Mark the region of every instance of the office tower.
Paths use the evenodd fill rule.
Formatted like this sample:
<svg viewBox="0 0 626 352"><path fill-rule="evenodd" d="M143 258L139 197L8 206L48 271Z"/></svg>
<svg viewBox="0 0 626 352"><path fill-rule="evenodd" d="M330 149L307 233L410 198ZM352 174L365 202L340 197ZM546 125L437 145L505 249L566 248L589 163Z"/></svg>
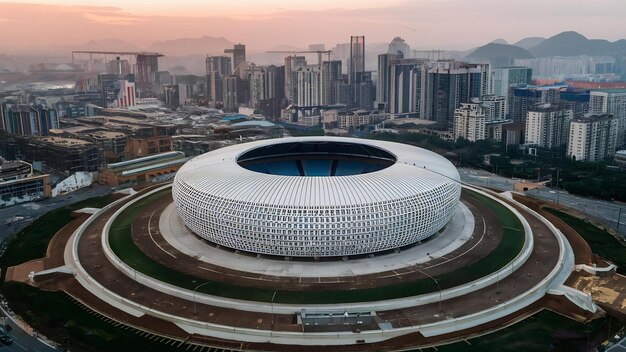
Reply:
<svg viewBox="0 0 626 352"><path fill-rule="evenodd" d="M207 87L206 92L207 99L210 107L218 107L223 101L223 84L224 78L232 73L231 68L231 58L227 56L207 56L206 61Z"/></svg>
<svg viewBox="0 0 626 352"><path fill-rule="evenodd" d="M563 147L567 144L569 131L569 125L573 117L573 112L568 109L563 109L557 106L552 106L549 104L542 104L530 108L527 113L526 124L526 132L525 143L529 145L535 145L540 147L554 149Z"/></svg>
<svg viewBox="0 0 626 352"><path fill-rule="evenodd" d="M296 76L294 72L299 68L308 65L304 56L285 56L284 75L285 75L284 86L285 97L289 103L294 102L296 94Z"/></svg>
<svg viewBox="0 0 626 352"><path fill-rule="evenodd" d="M532 107L538 104L549 104L553 106L559 105L561 100L560 101L561 92L567 89L567 85L549 85L545 86L529 85L511 88L513 91L513 99L509 106L509 118L516 122L524 122L527 115L528 110Z"/></svg>
<svg viewBox="0 0 626 352"><path fill-rule="evenodd" d="M233 58L233 67L232 71L234 75L239 75L241 71L240 68L246 61L246 54L245 45L238 43L240 44L235 44L233 49L224 49L224 53L232 54Z"/></svg>
<svg viewBox="0 0 626 352"><path fill-rule="evenodd" d="M388 76L388 111L392 113L419 113L421 103L420 99L422 90L422 71L419 60L415 59L403 59L398 57L390 61Z"/></svg>
<svg viewBox="0 0 626 352"><path fill-rule="evenodd" d="M456 109L454 115L454 136L455 140L462 138L472 142L486 139L486 117L482 106L478 103L462 103L460 108Z"/></svg>
<svg viewBox="0 0 626 352"><path fill-rule="evenodd" d="M429 66L424 75L424 90L421 96L423 106L424 116L439 123L441 128L448 130L453 130L454 110L463 103L470 103L472 98L479 98L487 94L489 90L489 64L473 64L462 62L450 61L429 62Z"/></svg>
<svg viewBox="0 0 626 352"><path fill-rule="evenodd" d="M374 98L373 94L374 86L371 80L371 72L365 72L365 36L351 36L350 51L350 56L348 62L348 77L347 86L340 84L339 91L339 95L344 99L340 102L345 104L350 108L364 109L369 110L373 108L373 102Z"/></svg>
<svg viewBox="0 0 626 352"><path fill-rule="evenodd" d="M400 55L404 58L409 58L410 56L410 48L408 44L407 45L403 38L398 37L396 37L389 43L388 48L388 54L396 55Z"/></svg>
<svg viewBox="0 0 626 352"><path fill-rule="evenodd" d="M393 54L378 54L378 69L377 74L376 95L376 102L380 108L382 108L389 113L389 103L390 75L391 63L397 56Z"/></svg>
<svg viewBox="0 0 626 352"><path fill-rule="evenodd" d="M513 89L521 85L526 85L532 83L532 69L525 67L515 66L517 67L511 67L493 68L491 75L492 80L491 87L491 94L498 96L502 96L506 97L507 111L507 116L510 117L511 113L510 108L513 98Z"/></svg>
<svg viewBox="0 0 626 352"><path fill-rule="evenodd" d="M342 66L340 60L334 60L330 61L324 61L322 64L322 96L321 105L332 105L338 103L338 86L342 79Z"/></svg>
<svg viewBox="0 0 626 352"><path fill-rule="evenodd" d="M618 120L619 126L617 141L617 146L619 147L623 145L626 140L625 134L626 132L626 90L622 89L615 89L613 90L594 90L590 92L589 109L589 113L593 115L599 115L610 114Z"/></svg>
<svg viewBox="0 0 626 352"><path fill-rule="evenodd" d="M351 36L350 49L350 57L348 63L348 83L350 84L363 81L362 75L365 71L365 36Z"/></svg>

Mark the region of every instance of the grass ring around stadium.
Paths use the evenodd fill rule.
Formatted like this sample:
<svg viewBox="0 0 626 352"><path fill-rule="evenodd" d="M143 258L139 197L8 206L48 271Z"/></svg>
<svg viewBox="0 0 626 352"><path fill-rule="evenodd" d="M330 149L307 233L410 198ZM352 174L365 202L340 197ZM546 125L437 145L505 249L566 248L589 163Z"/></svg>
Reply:
<svg viewBox="0 0 626 352"><path fill-rule="evenodd" d="M427 278L389 286L364 289L337 291L301 291L275 290L242 286L199 278L170 268L151 259L136 246L132 239L131 227L133 222L147 204L161 200L171 191L167 189L140 199L121 212L113 221L108 238L111 249L120 260L133 269L158 281L184 289L220 297L250 301L298 304L329 304L379 301L428 294L464 285L489 275L505 267L519 255L524 245L525 238L522 224L512 212L494 200L476 192L465 190L469 195L478 199L493 211L502 224L503 234L502 239L495 249L486 256L471 264L451 272L436 276L432 279ZM203 287L197 287L201 282Z"/></svg>

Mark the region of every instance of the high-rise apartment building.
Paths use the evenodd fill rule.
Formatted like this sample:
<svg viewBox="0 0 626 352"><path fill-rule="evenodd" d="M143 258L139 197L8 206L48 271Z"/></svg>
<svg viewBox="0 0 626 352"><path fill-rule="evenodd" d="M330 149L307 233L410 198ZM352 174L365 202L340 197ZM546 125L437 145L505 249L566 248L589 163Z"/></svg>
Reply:
<svg viewBox="0 0 626 352"><path fill-rule="evenodd" d="M485 116L488 121L493 121L502 120L506 119L506 97L502 96L492 95L486 95L479 98L485 111Z"/></svg>
<svg viewBox="0 0 626 352"><path fill-rule="evenodd" d="M59 118L57 110L46 106L15 105L5 104L0 104L0 118L3 120L0 123L0 129L8 133L17 135L38 136L45 136L49 134L50 130L59 128Z"/></svg>
<svg viewBox="0 0 626 352"><path fill-rule="evenodd" d="M486 119L483 108L480 103L462 103L460 108L456 109L454 115L454 136L455 140L462 138L472 142L486 139Z"/></svg>
<svg viewBox="0 0 626 352"><path fill-rule="evenodd" d="M321 105L322 95L322 77L320 67L319 65L310 65L308 66L299 67L295 72L295 77L296 93L294 103L299 106L316 106Z"/></svg>
<svg viewBox="0 0 626 352"><path fill-rule="evenodd" d="M285 80L284 85L285 97L289 103L294 101L296 94L296 78L295 71L300 68L307 65L306 58L303 56L286 56L285 59L284 72L285 70Z"/></svg>
<svg viewBox="0 0 626 352"><path fill-rule="evenodd" d="M532 69L525 67L515 66L517 67L505 67L492 69L491 78L491 94L498 96L506 97L507 118L511 116L510 107L513 99L514 89L520 85L526 85L532 83Z"/></svg>
<svg viewBox="0 0 626 352"><path fill-rule="evenodd" d="M257 109L261 107L261 103L265 100L277 98L280 89L277 84L281 83L279 77L279 68L273 65L267 66L251 66L246 70L249 92L249 97L248 106Z"/></svg>
<svg viewBox="0 0 626 352"><path fill-rule="evenodd" d="M240 81L239 76L235 75L230 75L225 77L223 86L224 92L223 101L224 99L223 110L232 112L237 111L238 106L241 99L239 95L240 91Z"/></svg>
<svg viewBox="0 0 626 352"><path fill-rule="evenodd" d="M515 122L524 122L529 109L539 104L549 104L553 106L559 105L561 100L561 93L567 89L567 85L546 85L542 86L534 85L527 85L513 88L513 99L509 106L509 118Z"/></svg>
<svg viewBox="0 0 626 352"><path fill-rule="evenodd" d="M454 112L462 103L470 103L472 98L479 98L489 93L489 64L472 64L464 62L452 61L439 61L437 62L430 62L427 70L424 75L424 91L422 95L423 112L423 117L432 120L439 122L442 128L449 130L453 130Z"/></svg>
<svg viewBox="0 0 626 352"><path fill-rule="evenodd" d="M567 156L578 161L599 161L613 156L615 152L619 127L618 119L608 114L602 115L592 115L582 118L573 120L570 125L569 138L567 149Z"/></svg>
<svg viewBox="0 0 626 352"><path fill-rule="evenodd" d="M527 113L525 129L526 133L525 139L525 143L529 145L535 145L540 147L554 149L566 146L568 139L569 129L569 125L573 118L573 113L570 109L565 109L547 104L531 107Z"/></svg>
<svg viewBox="0 0 626 352"><path fill-rule="evenodd" d="M223 95L224 91L223 84L224 78L232 73L231 68L231 58L228 56L207 56L206 61L206 76L207 74L206 93L207 99L210 106L215 108L221 105L223 101Z"/></svg>
<svg viewBox="0 0 626 352"><path fill-rule="evenodd" d="M598 115L611 114L618 122L619 126L617 140L617 146L621 147L626 140L625 134L626 132L626 90L622 89L617 89L613 90L594 90L590 92L589 109L589 113L593 115Z"/></svg>

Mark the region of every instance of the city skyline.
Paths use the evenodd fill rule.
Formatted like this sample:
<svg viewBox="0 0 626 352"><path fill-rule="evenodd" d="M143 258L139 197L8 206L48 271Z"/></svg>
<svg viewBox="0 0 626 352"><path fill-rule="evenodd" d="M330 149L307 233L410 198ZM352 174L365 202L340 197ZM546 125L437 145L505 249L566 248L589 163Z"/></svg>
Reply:
<svg viewBox="0 0 626 352"><path fill-rule="evenodd" d="M81 44L93 40L116 38L141 47L160 40L205 36L224 37L233 42L245 43L253 50L261 50L280 45L306 45L312 43L336 44L345 42L350 35L366 35L369 43L388 42L395 36L401 36L414 48L437 48L465 50L501 38L513 43L524 38L534 36L549 37L563 31L577 31L590 38L617 40L626 32L626 3L616 0L599 1L603 5L591 8L575 5L583 2L559 0L548 2L531 1L522 3L511 3L504 7L496 0L481 0L470 2L455 0L388 1L380 5L372 1L358 2L352 0L316 2L315 6L278 0L263 2L261 7L248 0L231 3L221 0L206 4L191 0L177 1L175 6L166 1L124 3L120 1L92 1L87 4L81 1L39 0L37 4L29 4L13 1L0 3L0 30L12 34L5 38L5 53L45 46L57 46Z"/></svg>

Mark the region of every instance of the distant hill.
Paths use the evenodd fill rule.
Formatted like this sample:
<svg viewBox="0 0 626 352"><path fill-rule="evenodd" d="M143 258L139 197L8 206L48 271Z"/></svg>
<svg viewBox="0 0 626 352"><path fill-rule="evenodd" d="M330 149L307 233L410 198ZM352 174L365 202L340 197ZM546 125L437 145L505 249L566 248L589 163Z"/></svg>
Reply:
<svg viewBox="0 0 626 352"><path fill-rule="evenodd" d="M527 50L538 45L544 41L546 40L546 38L540 37L527 37L513 44L514 45L522 48Z"/></svg>
<svg viewBox="0 0 626 352"><path fill-rule="evenodd" d="M233 47L234 43L222 37L203 36L199 38L182 38L171 40L158 41L153 43L144 50L149 51L153 51L162 53L171 56L183 56L201 54L222 54L224 49Z"/></svg>
<svg viewBox="0 0 626 352"><path fill-rule="evenodd" d="M547 39L539 44L529 49L530 53L537 57L564 56L571 56L588 55L593 56L617 53L623 54L626 53L626 40L621 40L614 42L601 39L589 39L579 33L572 31L563 32Z"/></svg>
<svg viewBox="0 0 626 352"><path fill-rule="evenodd" d="M86 43L75 46L75 50L89 50L118 51L141 51L140 47L134 44L128 42L124 40L117 38L105 38L107 39L92 40Z"/></svg>
<svg viewBox="0 0 626 352"><path fill-rule="evenodd" d="M37 53L41 54L45 53L66 55L71 53L71 51L142 51L141 47L118 38L107 38L103 39L92 40L86 43L67 45L58 45L42 46L37 49L32 51L33 54ZM28 54L28 51L24 52Z"/></svg>
<svg viewBox="0 0 626 352"><path fill-rule="evenodd" d="M503 44L505 45L509 44L507 41L501 38L499 38L495 40L490 43Z"/></svg>
<svg viewBox="0 0 626 352"><path fill-rule="evenodd" d="M523 59L534 58L529 52L522 48L513 45L505 44L500 44L492 42L478 48L468 55L466 58L472 61L489 61L493 67L499 67L512 65L514 59Z"/></svg>

